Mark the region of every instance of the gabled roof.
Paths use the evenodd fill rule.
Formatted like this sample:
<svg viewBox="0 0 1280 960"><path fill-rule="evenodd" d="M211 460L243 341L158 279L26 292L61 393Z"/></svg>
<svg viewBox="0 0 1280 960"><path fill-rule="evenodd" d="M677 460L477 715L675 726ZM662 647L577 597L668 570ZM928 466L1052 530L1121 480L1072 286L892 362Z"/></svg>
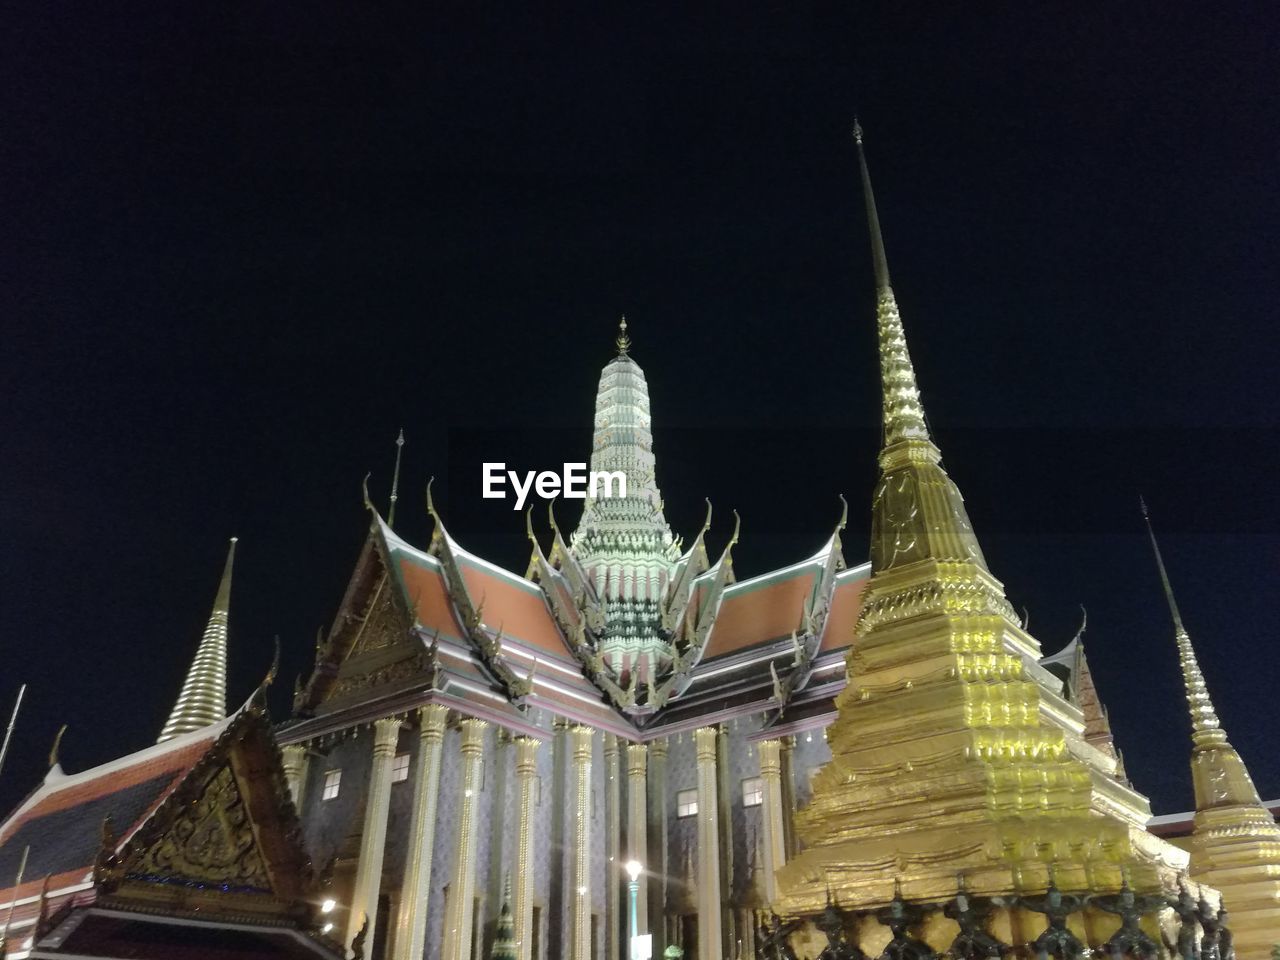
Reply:
<svg viewBox="0 0 1280 960"><path fill-rule="evenodd" d="M471 553L450 536L429 498L435 529L428 549L415 548L389 528L373 508L369 536L329 637L320 644L315 671L297 703L296 716L280 733L288 743L328 733L339 723L358 722L435 700L518 729L528 725L521 711L535 704L569 720L599 724L626 736L705 712L704 703L756 703L755 709L780 711L819 675L825 697L851 639L867 567L845 570L839 536L845 517L820 550L798 563L739 583L734 580L731 552L738 526L717 562L707 567L701 535L681 559L686 580L668 617L675 656L669 671L650 678L642 669L615 676L594 645L593 608L585 585L574 586L576 571L545 556L527 524L533 548L527 576L520 576ZM558 531L553 552L561 549Z"/></svg>
<svg viewBox="0 0 1280 960"><path fill-rule="evenodd" d="M436 689L448 692L449 675L468 678L472 695L484 697L473 685L482 683L508 700L513 715L517 706L539 704L562 716L582 721L617 724L619 718L587 676L567 639L558 627L539 585L474 555L453 540L440 522L433 543L436 555L416 549L384 526L382 536L399 570L419 627L431 631L440 653L439 664L446 674L435 682ZM488 710L502 709L489 697ZM456 644L435 637L436 632L443 638L456 638Z"/></svg>
<svg viewBox="0 0 1280 960"><path fill-rule="evenodd" d="M821 568L809 563L805 563L734 584L727 588L709 638L703 658L704 662L803 630L804 607L812 598Z"/></svg>
<svg viewBox="0 0 1280 960"><path fill-rule="evenodd" d="M268 721L256 697L232 717L72 776L54 771L0 826L0 876L14 877L24 850L29 850L22 886L0 890L0 913L7 916L13 904L10 957L22 957L34 934L37 956L64 954L72 936L84 947L88 909L113 911L122 918L114 927L116 936L144 943L154 938L149 925L198 917L214 921L234 919L243 929L293 929L288 950L261 955L296 956L301 943L309 956L336 956L329 946L310 935L315 918L309 900L316 889L311 863L301 845L299 828ZM185 943L193 948L224 936L212 927L198 935L188 934ZM119 955L150 956L121 946ZM174 950L169 957L202 955Z"/></svg>
<svg viewBox="0 0 1280 960"><path fill-rule="evenodd" d="M71 776L52 771L35 791L0 825L0 881L15 878L24 848L30 846L22 891L36 892L46 875L54 887L88 880L101 845L103 821L109 817L120 840L126 841L193 768L232 721L228 720L188 733L108 763ZM0 891L0 902L9 902L11 889Z"/></svg>

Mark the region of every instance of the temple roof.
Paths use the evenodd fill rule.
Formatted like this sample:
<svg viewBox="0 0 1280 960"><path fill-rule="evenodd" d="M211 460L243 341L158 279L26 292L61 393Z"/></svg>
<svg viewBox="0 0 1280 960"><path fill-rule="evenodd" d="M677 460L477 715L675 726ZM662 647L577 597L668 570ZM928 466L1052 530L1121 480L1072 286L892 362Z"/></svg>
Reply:
<svg viewBox="0 0 1280 960"><path fill-rule="evenodd" d="M818 676L824 686L839 680L868 566L845 570L837 531L817 553L797 563L735 584L728 547L716 563L708 565L701 532L682 557L669 621L678 656L671 669L652 675L638 669L620 675L591 644L591 616L557 530L551 555L569 566L554 566L535 540L528 576L520 576L470 552L450 535L432 506L437 526L428 549L416 547L390 529L374 511L369 534L333 627L317 649L317 667L295 700L295 717L280 729L289 743L324 734L354 722L436 701L519 730L540 733L524 712L536 705L570 721L591 723L631 738L645 739L645 731L717 712L716 703L778 713Z"/></svg>
<svg viewBox="0 0 1280 960"><path fill-rule="evenodd" d="M22 884L0 889L0 913L11 916L9 957L101 954L108 942L119 956L203 957L230 939L246 943L246 956L337 956L326 943L311 935L310 906L304 901L314 890L314 873L299 840L299 825L287 792L269 724L256 698L231 717L88 770L68 776L56 768L0 825L0 878L15 878L25 860ZM186 856L186 844L197 837L211 844L198 856ZM196 916L214 922L197 934L189 929ZM233 914L240 935L225 930ZM168 938L152 926L168 923ZM171 923L186 922L186 933Z"/></svg>

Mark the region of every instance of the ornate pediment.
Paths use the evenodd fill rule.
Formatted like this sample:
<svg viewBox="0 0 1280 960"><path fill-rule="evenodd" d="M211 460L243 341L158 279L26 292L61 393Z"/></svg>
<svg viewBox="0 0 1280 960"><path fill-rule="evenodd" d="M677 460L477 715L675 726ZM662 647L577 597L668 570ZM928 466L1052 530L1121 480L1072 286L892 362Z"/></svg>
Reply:
<svg viewBox="0 0 1280 960"><path fill-rule="evenodd" d="M312 904L318 886L315 872L303 846L300 826L284 777L280 756L260 701L246 706L121 848L109 823L104 824L102 848L94 867L94 881L105 904L125 909L245 919L268 918L313 929L316 917Z"/></svg>
<svg viewBox="0 0 1280 960"><path fill-rule="evenodd" d="M162 833L124 863L124 878L166 883L173 882L199 887L208 886L240 891L271 892L272 884L256 841L249 812L229 763L208 772L193 802L185 806Z"/></svg>
<svg viewBox="0 0 1280 960"><path fill-rule="evenodd" d="M338 614L326 638L317 642L316 670L295 696L294 711L305 716L330 701L346 700L370 690L392 684L408 686L419 679L430 683L436 661L416 629L410 605L388 558L385 544L375 526L370 533Z"/></svg>

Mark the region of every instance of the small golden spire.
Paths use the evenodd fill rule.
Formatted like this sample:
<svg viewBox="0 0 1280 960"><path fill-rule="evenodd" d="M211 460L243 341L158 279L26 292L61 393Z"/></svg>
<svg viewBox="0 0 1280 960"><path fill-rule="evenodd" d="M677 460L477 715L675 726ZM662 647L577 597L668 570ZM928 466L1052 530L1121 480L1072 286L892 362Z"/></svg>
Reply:
<svg viewBox="0 0 1280 960"><path fill-rule="evenodd" d="M888 290L891 286L884 244L878 214L863 146L863 129L855 117L853 134L858 151L861 176L869 228L871 236L874 270L878 291Z"/></svg>
<svg viewBox="0 0 1280 960"><path fill-rule="evenodd" d="M620 357L627 357L632 342L628 332L628 326L625 314L620 317L619 331L615 341Z"/></svg>
<svg viewBox="0 0 1280 960"><path fill-rule="evenodd" d="M404 444L404 432L401 427L396 442L396 457L389 505L388 520L388 527L393 527L394 523L396 503L398 498L398 487L400 472L402 451Z"/></svg>
<svg viewBox="0 0 1280 960"><path fill-rule="evenodd" d="M854 137L857 144L859 165L873 256L873 263L877 294L877 317L882 388L884 443L886 447L903 440L930 440L915 375L895 297L891 285L882 233L863 144L862 129L855 120Z"/></svg>
<svg viewBox="0 0 1280 960"><path fill-rule="evenodd" d="M1193 736L1225 742L1226 738L1211 700L1188 633L1184 626L1158 543L1155 537L1145 500L1139 497L1140 506L1175 630L1175 636L1191 714Z"/></svg>
<svg viewBox="0 0 1280 960"><path fill-rule="evenodd" d="M220 721L226 716L227 633L234 558L238 538L231 537L223 572L208 623L178 698L157 742L162 742Z"/></svg>

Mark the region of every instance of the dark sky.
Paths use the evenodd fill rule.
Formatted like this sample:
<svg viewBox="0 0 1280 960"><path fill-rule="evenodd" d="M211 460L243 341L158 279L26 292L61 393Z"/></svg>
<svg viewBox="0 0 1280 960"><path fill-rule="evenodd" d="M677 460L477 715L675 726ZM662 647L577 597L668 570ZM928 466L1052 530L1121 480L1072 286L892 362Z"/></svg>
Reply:
<svg viewBox="0 0 1280 960"><path fill-rule="evenodd" d="M385 502L397 427L407 432L399 530L419 544L430 534L421 490L432 473L450 530L464 545L520 572L529 556L520 515L480 496L479 458L539 468L587 457L595 383L625 311L652 391L659 479L673 526L691 535L709 495L718 509L710 547L723 546L731 506L744 518L736 570L747 577L811 554L830 533L842 491L852 502L846 556L863 559L877 440L878 387L869 256L849 130L856 110L864 123L893 273L932 425L996 574L1048 652L1070 638L1086 603L1090 660L1134 780L1161 813L1189 806L1188 727L1170 628L1135 506L1139 490L1151 502L1181 603L1222 717L1265 795L1280 795L1273 717L1280 657L1275 586L1280 537L1277 371L1277 27L1267 5L1125 4L950 5L734 5L717 14L641 4L478 13L414 3L409 14L346 4L29 5L8 23L1 53L0 410L0 708L5 719L20 681L31 685L0 790L5 809L38 781L56 727L68 722L62 762L71 772L151 743L171 706L209 611L228 535L241 536L232 614L231 701L244 699L268 666L274 633L285 645L276 716L337 606L366 530L360 478Z"/></svg>

